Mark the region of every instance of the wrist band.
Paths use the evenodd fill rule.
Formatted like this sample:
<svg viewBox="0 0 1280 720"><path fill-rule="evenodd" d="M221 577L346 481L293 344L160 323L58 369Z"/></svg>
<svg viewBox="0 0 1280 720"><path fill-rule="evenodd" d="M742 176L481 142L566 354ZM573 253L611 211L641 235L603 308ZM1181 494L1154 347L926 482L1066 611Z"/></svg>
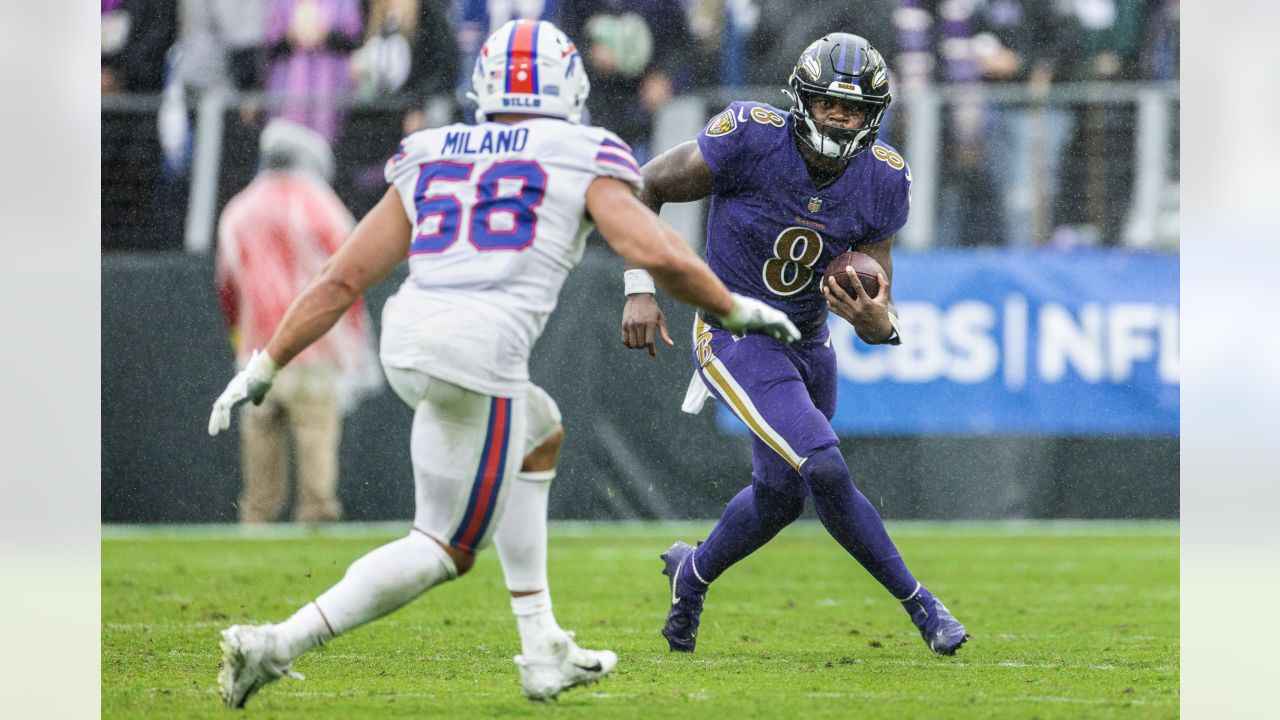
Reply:
<svg viewBox="0 0 1280 720"><path fill-rule="evenodd" d="M887 315L892 328L892 331L888 338L885 339L882 344L901 345L901 330L897 315L891 312Z"/></svg>
<svg viewBox="0 0 1280 720"><path fill-rule="evenodd" d="M624 272L624 290L626 295L643 294L655 294L655 285L652 277L647 271L640 269L632 269Z"/></svg>

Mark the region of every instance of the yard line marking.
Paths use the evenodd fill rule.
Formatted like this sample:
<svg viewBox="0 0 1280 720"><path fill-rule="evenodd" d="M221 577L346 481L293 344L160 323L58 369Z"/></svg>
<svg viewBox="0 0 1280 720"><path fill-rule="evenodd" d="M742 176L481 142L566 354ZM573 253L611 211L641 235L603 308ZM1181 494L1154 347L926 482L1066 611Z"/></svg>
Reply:
<svg viewBox="0 0 1280 720"><path fill-rule="evenodd" d="M1157 700L1140 698L1128 699L1086 698L1067 696L1050 696L1046 695L1026 696L993 696L989 695L984 697L984 702L999 702L1006 703L1033 702L1065 704L1110 705L1170 705L1175 698ZM862 692L815 691L802 694L806 697L832 699L914 700L920 698L918 694L868 691Z"/></svg>
<svg viewBox="0 0 1280 720"><path fill-rule="evenodd" d="M102 541L143 540L161 539L170 540L209 541L235 539L286 540L304 538L346 538L393 537L409 533L411 520L374 522L347 522L306 525L291 523L274 523L243 526L234 523L129 525L102 525L101 532ZM1179 537L1179 522L1174 520L1009 520L1005 521L891 521L886 523L895 537L973 536L994 535L1017 537L1055 537L1070 536L1093 537ZM549 524L551 537L591 537L620 534L665 537L672 534L705 533L713 526L714 519L697 521L554 521ZM818 521L803 520L790 525L781 535L781 540L790 537L826 536L826 531Z"/></svg>

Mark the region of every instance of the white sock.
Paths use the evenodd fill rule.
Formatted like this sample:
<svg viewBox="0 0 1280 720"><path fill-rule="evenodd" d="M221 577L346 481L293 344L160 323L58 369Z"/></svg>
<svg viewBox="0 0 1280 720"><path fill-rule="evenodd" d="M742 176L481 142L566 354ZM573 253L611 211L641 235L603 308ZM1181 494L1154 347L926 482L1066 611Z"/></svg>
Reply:
<svg viewBox="0 0 1280 720"><path fill-rule="evenodd" d="M290 662L309 650L322 645L335 635L330 631L327 621L315 603L311 601L298 610L287 620L274 626L274 632L276 640L276 652L282 662Z"/></svg>
<svg viewBox="0 0 1280 720"><path fill-rule="evenodd" d="M457 577L456 566L441 546L429 537L414 530L407 536L375 549L354 562L339 582L284 622L275 627L278 651L286 654L289 661L334 637L396 610L432 587Z"/></svg>
<svg viewBox="0 0 1280 720"><path fill-rule="evenodd" d="M521 472L509 489L506 508L494 535L494 543L500 559L508 590L514 592L530 592L534 594L511 598L512 610L516 617L522 644L522 653L527 656L542 657L552 654L552 643L564 635L554 618L548 585L546 564L547 522L546 518L550 484L556 473L554 469L546 471Z"/></svg>
<svg viewBox="0 0 1280 720"><path fill-rule="evenodd" d="M527 657L545 657L554 653L553 644L564 635L553 615L550 594L546 589L533 594L511 598L511 607L516 618L522 646L522 653Z"/></svg>
<svg viewBox="0 0 1280 720"><path fill-rule="evenodd" d="M557 471L520 472L509 488L505 509L492 539L499 557L508 589L514 592L542 591L548 587L546 566L547 558L547 512L550 484Z"/></svg>

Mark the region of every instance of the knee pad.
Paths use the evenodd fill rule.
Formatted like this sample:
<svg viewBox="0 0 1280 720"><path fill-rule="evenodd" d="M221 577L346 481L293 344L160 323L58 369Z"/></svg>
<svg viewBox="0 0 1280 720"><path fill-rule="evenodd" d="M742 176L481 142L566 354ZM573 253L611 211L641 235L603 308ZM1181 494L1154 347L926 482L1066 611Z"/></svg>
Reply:
<svg viewBox="0 0 1280 720"><path fill-rule="evenodd" d="M841 490L845 484L851 484L851 479L847 463L837 446L831 446L817 451L808 457L800 468L800 472L814 495L825 495Z"/></svg>
<svg viewBox="0 0 1280 720"><path fill-rule="evenodd" d="M526 394L525 403L527 423L525 437L525 453L531 452L539 447L554 435L561 425L562 416L554 399L541 387L531 384Z"/></svg>

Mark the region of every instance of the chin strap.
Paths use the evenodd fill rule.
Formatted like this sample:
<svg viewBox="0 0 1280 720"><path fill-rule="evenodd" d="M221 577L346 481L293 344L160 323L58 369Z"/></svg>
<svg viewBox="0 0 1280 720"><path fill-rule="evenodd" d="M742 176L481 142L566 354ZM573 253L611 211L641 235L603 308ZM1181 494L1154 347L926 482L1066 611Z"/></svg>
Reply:
<svg viewBox="0 0 1280 720"><path fill-rule="evenodd" d="M830 154L825 150L829 138L819 130L813 120L809 116L804 116L803 119L809 132L809 136L806 140L812 149L825 157L834 158L840 158L842 154L839 144L833 140L829 141L836 146L835 154Z"/></svg>
<svg viewBox="0 0 1280 720"><path fill-rule="evenodd" d="M831 138L821 131L811 117L804 116L804 121L810 133L807 141L811 148L825 157L836 159L849 159L853 157L858 144L865 136L868 130L864 127L859 135L842 147L839 142ZM829 143L835 146L835 154L831 154L823 150Z"/></svg>

